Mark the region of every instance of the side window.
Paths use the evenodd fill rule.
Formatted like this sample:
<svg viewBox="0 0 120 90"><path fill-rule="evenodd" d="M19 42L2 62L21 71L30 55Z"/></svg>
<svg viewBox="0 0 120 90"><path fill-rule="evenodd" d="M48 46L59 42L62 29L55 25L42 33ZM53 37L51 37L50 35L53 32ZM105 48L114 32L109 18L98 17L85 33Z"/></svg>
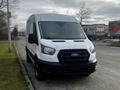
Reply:
<svg viewBox="0 0 120 90"><path fill-rule="evenodd" d="M30 26L29 34L33 34L33 23L31 23Z"/></svg>
<svg viewBox="0 0 120 90"><path fill-rule="evenodd" d="M37 32L36 25L37 24L33 23L33 33L36 38L37 36Z"/></svg>
<svg viewBox="0 0 120 90"><path fill-rule="evenodd" d="M27 28L27 32L28 36L29 34L33 34L33 24L29 22L28 21Z"/></svg>
<svg viewBox="0 0 120 90"><path fill-rule="evenodd" d="M26 34L29 35L30 33L30 29L31 27L30 22L27 22L26 29Z"/></svg>
<svg viewBox="0 0 120 90"><path fill-rule="evenodd" d="M37 41L38 44L38 38L36 25L37 24L33 23L33 34Z"/></svg>

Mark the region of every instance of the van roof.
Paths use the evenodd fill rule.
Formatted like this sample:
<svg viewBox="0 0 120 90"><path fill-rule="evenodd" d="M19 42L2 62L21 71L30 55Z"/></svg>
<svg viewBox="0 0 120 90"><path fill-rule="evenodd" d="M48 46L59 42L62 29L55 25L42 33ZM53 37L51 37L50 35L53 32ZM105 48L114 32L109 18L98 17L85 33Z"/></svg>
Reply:
<svg viewBox="0 0 120 90"><path fill-rule="evenodd" d="M59 14L34 14L36 20L39 21L58 21L71 22L79 22L72 16L65 15Z"/></svg>

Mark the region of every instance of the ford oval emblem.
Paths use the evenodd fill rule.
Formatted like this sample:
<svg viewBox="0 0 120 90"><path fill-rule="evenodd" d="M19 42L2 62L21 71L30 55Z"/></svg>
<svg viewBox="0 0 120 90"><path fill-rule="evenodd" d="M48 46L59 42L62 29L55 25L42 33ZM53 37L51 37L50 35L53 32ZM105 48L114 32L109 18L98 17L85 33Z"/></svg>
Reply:
<svg viewBox="0 0 120 90"><path fill-rule="evenodd" d="M77 53L72 53L71 56L74 57L78 57L80 55Z"/></svg>

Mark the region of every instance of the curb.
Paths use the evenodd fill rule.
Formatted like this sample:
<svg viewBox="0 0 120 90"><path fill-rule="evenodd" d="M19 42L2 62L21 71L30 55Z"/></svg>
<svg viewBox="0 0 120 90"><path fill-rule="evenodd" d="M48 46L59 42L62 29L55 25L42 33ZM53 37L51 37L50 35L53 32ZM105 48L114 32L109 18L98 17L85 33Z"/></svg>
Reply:
<svg viewBox="0 0 120 90"><path fill-rule="evenodd" d="M27 86L29 90L35 90L35 89L29 77L25 66L22 61L19 53L17 48L14 41L14 46L16 51L17 57L21 67L22 72L24 76L26 83L27 81Z"/></svg>

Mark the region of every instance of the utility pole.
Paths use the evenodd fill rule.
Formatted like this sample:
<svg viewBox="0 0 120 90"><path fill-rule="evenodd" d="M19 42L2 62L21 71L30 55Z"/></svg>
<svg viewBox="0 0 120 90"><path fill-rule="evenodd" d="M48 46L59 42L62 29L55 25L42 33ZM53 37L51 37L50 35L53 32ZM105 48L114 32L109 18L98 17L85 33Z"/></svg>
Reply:
<svg viewBox="0 0 120 90"><path fill-rule="evenodd" d="M8 35L9 49L8 47L9 51L10 53L11 51L12 46L11 37L10 24L10 18L11 16L9 10L9 0L7 0L7 23Z"/></svg>

